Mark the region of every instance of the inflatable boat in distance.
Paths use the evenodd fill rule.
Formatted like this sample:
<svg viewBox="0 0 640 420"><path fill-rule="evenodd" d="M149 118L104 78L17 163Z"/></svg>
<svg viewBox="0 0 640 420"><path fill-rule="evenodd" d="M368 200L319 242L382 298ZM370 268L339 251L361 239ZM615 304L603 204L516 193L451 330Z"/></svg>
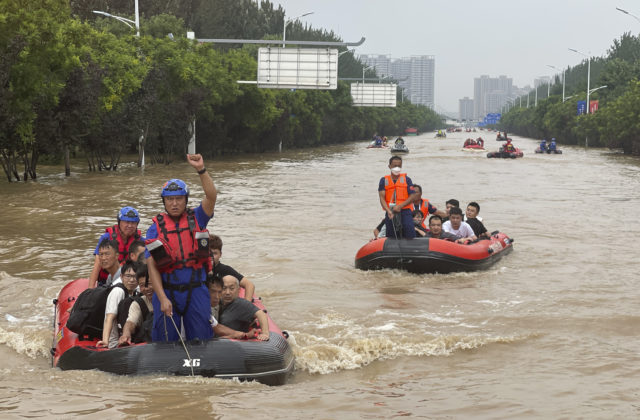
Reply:
<svg viewBox="0 0 640 420"><path fill-rule="evenodd" d="M502 233L496 231L492 233L491 238L480 240L474 243L465 245L439 239L427 238L403 239L380 238L371 241L363 246L357 253L355 261L355 267L364 270L393 269L400 269L419 274L426 273L437 273L466 272L486 269L513 250L513 239Z"/></svg>

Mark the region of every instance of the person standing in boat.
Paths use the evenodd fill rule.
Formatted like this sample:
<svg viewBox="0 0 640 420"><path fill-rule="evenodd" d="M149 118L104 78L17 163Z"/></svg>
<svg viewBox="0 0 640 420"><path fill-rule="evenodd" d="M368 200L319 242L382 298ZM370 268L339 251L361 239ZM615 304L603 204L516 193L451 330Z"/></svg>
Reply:
<svg viewBox="0 0 640 420"><path fill-rule="evenodd" d="M154 316L152 335L152 341L178 341L182 322L188 341L195 338L208 339L214 335L210 323L211 314L210 297L206 282L207 272L211 270L209 254L209 234L205 227L213 216L217 195L217 190L205 167L202 156L198 154L189 154L187 158L188 163L195 169L200 178L205 196L199 206L194 209L188 208L189 188L182 180L172 179L166 182L161 191L165 212L157 215L147 232L147 249L149 253L147 263L154 294L153 298Z"/></svg>
<svg viewBox="0 0 640 420"><path fill-rule="evenodd" d="M396 155L390 158L388 166L391 172L390 175L383 176L380 180L378 190L380 203L385 213L386 236L392 238L403 238L408 239L415 238L416 233L414 227L412 214L413 208L413 204L417 199L418 195L415 191L412 180L408 177L406 173L402 173L402 158ZM400 222L398 227L394 226L394 219L398 218Z"/></svg>
<svg viewBox="0 0 640 420"><path fill-rule="evenodd" d="M106 229L105 233L101 235L94 252L94 265L90 275L88 288L93 288L99 283L103 285L108 275L108 273L100 268L99 249L99 245L105 239L112 240L116 240L118 244L118 262L123 263L128 256L130 245L135 241L141 239L141 234L137 227L140 220L139 214L137 210L130 206L125 206L118 212L116 224Z"/></svg>

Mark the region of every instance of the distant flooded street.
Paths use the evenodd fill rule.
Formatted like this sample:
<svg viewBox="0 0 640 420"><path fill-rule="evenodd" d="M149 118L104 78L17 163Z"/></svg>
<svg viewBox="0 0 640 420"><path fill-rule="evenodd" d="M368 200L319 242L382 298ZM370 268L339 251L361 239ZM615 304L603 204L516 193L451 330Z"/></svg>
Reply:
<svg viewBox="0 0 640 420"><path fill-rule="evenodd" d="M379 179L388 172L389 150L366 149L367 142L272 154L235 157L204 161L220 192L210 229L224 240L222 260L252 280L275 322L288 333L296 355L296 370L289 384L279 387L195 377L118 377L94 371L64 371L50 368L53 300L69 280L90 275L97 238L115 221L118 208L130 204L141 212L143 233L162 206L159 189L168 178L183 178L193 190L189 202L194 205L204 196L196 173L187 163L139 169L129 162L114 173L88 173L80 161L67 179L62 168L42 168L38 182L0 184L4 205L0 227L0 418L68 418L86 414L93 418L239 418L244 417L332 419L411 417L446 418L637 418L640 414L640 329L639 252L640 160L608 151L562 146L563 155L535 155L536 140L511 136L524 153L523 159L487 159L486 152L462 151L465 138L483 136L487 151L498 150L495 133L450 133L446 139L436 139L433 132L405 138L409 150L403 168L435 206L444 207L445 200L456 197L462 205L477 200L487 229L503 231L516 240L513 252L487 271L442 275L415 275L400 271L365 272L354 269L354 257L383 216L376 191Z"/></svg>

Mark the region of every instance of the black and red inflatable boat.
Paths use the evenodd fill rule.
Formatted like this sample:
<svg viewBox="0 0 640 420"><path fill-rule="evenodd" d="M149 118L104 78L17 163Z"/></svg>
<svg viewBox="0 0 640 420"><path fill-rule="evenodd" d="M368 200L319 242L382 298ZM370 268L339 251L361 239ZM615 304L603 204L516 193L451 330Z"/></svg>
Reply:
<svg viewBox="0 0 640 420"><path fill-rule="evenodd" d="M459 244L445 240L429 238L399 239L382 238L370 241L359 250L356 256L355 263L356 268L364 270L390 269L402 269L414 273L444 273L483 270L494 264L513 249L513 240L501 232L494 232L490 239L484 239L468 245Z"/></svg>
<svg viewBox="0 0 640 420"><path fill-rule="evenodd" d="M180 342L162 342L144 343L112 349L96 348L97 340L80 337L66 327L70 309L80 293L88 287L88 279L77 279L66 285L60 292L58 298L54 300L55 309L54 322L54 344L51 351L53 357L52 365L63 370L83 370L96 369L106 372L124 375L158 374L183 376L194 375L219 378L236 378L240 380L254 380L269 385L278 385L285 384L294 368L294 355L287 341L287 334L282 332L271 319L268 314L270 337L269 341L249 340L235 340L214 338L206 341L193 340L185 342L189 356ZM261 301L256 299L255 306L264 309Z"/></svg>

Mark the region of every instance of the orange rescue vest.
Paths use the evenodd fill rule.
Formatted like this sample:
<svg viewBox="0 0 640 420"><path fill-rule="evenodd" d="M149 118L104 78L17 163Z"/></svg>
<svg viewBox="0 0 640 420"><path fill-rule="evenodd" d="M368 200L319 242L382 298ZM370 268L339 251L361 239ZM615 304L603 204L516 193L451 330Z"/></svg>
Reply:
<svg viewBox="0 0 640 420"><path fill-rule="evenodd" d="M168 258L160 264L157 260L158 269L162 273L170 273L180 268L189 267L196 269L204 268L210 271L210 263L208 239L208 231L199 226L192 209L187 209L180 217L177 227L173 219L167 213L161 213L153 218L158 233L158 237L162 242ZM196 237L202 235L203 243ZM147 245L153 240L147 240ZM198 233L203 233L200 235L195 235Z"/></svg>
<svg viewBox="0 0 640 420"><path fill-rule="evenodd" d="M421 212L423 216L422 227L423 227L428 230L428 225L429 207L429 203L428 199L423 198L419 204L416 204L417 208L416 209L421 211Z"/></svg>
<svg viewBox="0 0 640 420"><path fill-rule="evenodd" d="M402 173L404 174L400 174L395 182L392 180L391 175L387 175L384 177L385 181L385 200L388 205L392 203L399 204L405 202L409 197L408 191L407 189L408 185L406 179L406 174ZM412 210L412 202L402 208Z"/></svg>

